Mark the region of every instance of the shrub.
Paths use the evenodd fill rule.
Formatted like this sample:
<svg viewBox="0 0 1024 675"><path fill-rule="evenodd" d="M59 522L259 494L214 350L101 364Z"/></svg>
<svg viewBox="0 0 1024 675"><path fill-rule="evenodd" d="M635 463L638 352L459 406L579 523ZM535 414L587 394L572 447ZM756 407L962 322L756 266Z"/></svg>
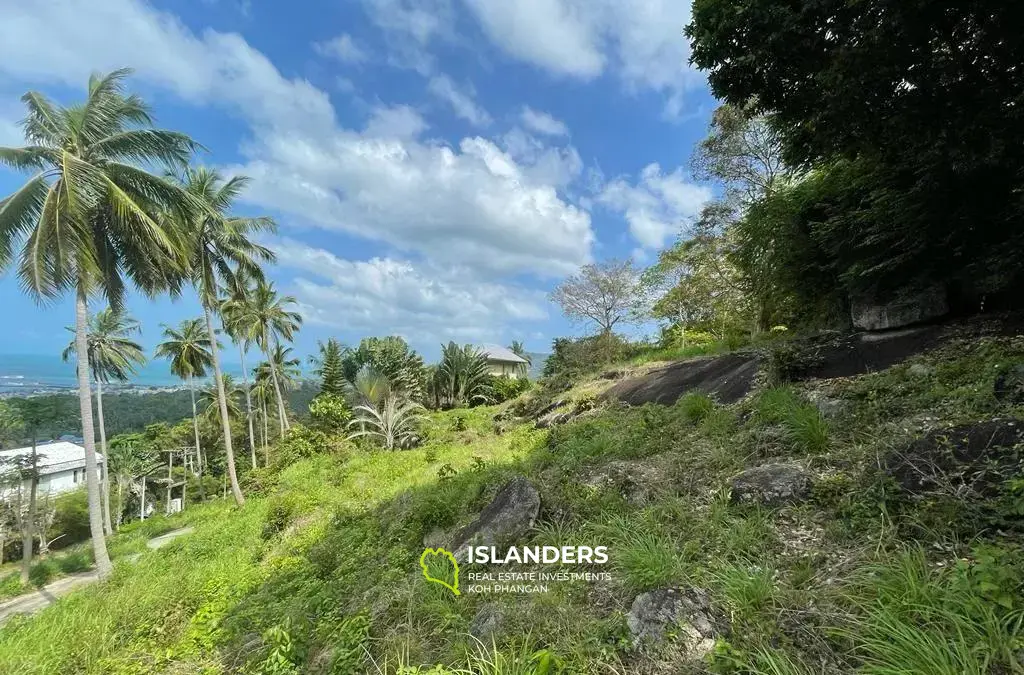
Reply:
<svg viewBox="0 0 1024 675"><path fill-rule="evenodd" d="M492 376L490 384L492 395L493 403L500 403L514 399L518 397L531 388L532 384L529 379L524 377L518 378L511 378L503 376Z"/></svg>
<svg viewBox="0 0 1024 675"><path fill-rule="evenodd" d="M706 419L715 409L715 404L713 400L705 394L694 392L690 392L681 398L678 404L684 418L688 422L696 424Z"/></svg>
<svg viewBox="0 0 1024 675"><path fill-rule="evenodd" d="M55 515L48 535L51 539L59 535L64 535L55 541L51 548L55 549L62 548L87 540L91 537L89 521L87 492L84 488L60 495L54 501Z"/></svg>
<svg viewBox="0 0 1024 675"><path fill-rule="evenodd" d="M328 394L320 394L309 404L309 411L313 426L318 429L327 432L337 432L343 429L352 416L352 412L344 398L340 395Z"/></svg>
<svg viewBox="0 0 1024 675"><path fill-rule="evenodd" d="M329 438L324 432L301 425L294 425L278 443L275 448L274 465L279 468L292 464L301 459L330 451Z"/></svg>
<svg viewBox="0 0 1024 675"><path fill-rule="evenodd" d="M779 387L764 391L758 397L755 404L755 412L758 419L764 423L782 426L785 431L787 440L797 451L807 454L824 452L828 448L829 440L829 428L827 422L815 406L806 402L790 387Z"/></svg>
<svg viewBox="0 0 1024 675"><path fill-rule="evenodd" d="M662 328L658 345L662 349L672 349L709 346L717 341L716 337L710 333L703 331L686 329L678 324L672 324Z"/></svg>
<svg viewBox="0 0 1024 675"><path fill-rule="evenodd" d="M545 363L543 374L546 378L562 374L567 375L577 375L594 371L610 363L626 360L638 353L638 349L623 338L613 333L574 339L558 338L553 341L553 353Z"/></svg>

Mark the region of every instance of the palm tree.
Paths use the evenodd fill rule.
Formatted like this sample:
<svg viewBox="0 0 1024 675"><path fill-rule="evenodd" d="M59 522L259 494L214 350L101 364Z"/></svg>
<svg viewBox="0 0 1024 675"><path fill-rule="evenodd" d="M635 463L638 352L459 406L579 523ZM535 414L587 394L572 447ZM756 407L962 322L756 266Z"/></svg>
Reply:
<svg viewBox="0 0 1024 675"><path fill-rule="evenodd" d="M252 469L257 467L253 421L252 399L245 359L251 340L245 338L244 312L254 291L254 280L242 268L229 280L226 299L221 304L222 318L226 331L239 348L246 405L246 416Z"/></svg>
<svg viewBox="0 0 1024 675"><path fill-rule="evenodd" d="M212 384L200 392L199 402L202 409L201 415L211 422L215 422L220 412L220 392L224 391L229 418L234 420L242 417L242 410L237 399L243 394L242 390L235 382L231 375L224 374L222 378L221 386Z"/></svg>
<svg viewBox="0 0 1024 675"><path fill-rule="evenodd" d="M481 351L471 345L460 346L453 341L446 345L442 345L442 358L434 374L432 386L439 407L447 408L466 405L486 399L491 390L490 383L491 378L486 357Z"/></svg>
<svg viewBox="0 0 1024 675"><path fill-rule="evenodd" d="M251 387L251 399L256 405L260 418L262 428L261 441L264 457L264 465L269 466L269 429L268 406L273 397L273 388L269 379L269 371L265 371L266 377L258 369L254 369L255 382Z"/></svg>
<svg viewBox="0 0 1024 675"><path fill-rule="evenodd" d="M104 529L107 536L113 533L109 502L109 475L102 385L110 380L127 381L130 374L135 374L135 364L145 364L145 357L141 346L127 336L140 331L139 323L127 314L106 308L93 316L90 320L87 337L89 356L89 365L96 384L96 398L102 453L105 459L102 471L102 498ZM61 355L66 363L75 351L75 343L73 339ZM74 333L74 328L68 327L69 332Z"/></svg>
<svg viewBox="0 0 1024 675"><path fill-rule="evenodd" d="M91 76L85 103L62 108L35 91L21 97L28 111L22 124L27 146L20 148L0 148L0 163L34 175L17 191L0 201L0 273L16 260L22 286L40 302L51 301L70 291L74 292L79 405L84 439L90 526L98 575L104 579L112 569L104 541L88 368L88 298L101 292L115 310L122 309L127 280L149 294L179 289L186 268L182 231L173 224L196 207L195 201L177 186L139 166L184 166L197 146L187 135L152 128L147 105L137 96L124 94L123 82L128 70L119 70L104 76ZM174 219L164 219L161 214L174 214Z"/></svg>
<svg viewBox="0 0 1024 675"><path fill-rule="evenodd" d="M385 448L389 450L404 447L415 435L416 426L422 419L423 406L399 395L392 394L387 396L379 406L367 405L356 406L353 410L357 413L357 417L349 422L348 427L359 425L360 429L348 435L348 440L363 436L373 436L379 438Z"/></svg>
<svg viewBox="0 0 1024 675"><path fill-rule="evenodd" d="M366 405L377 406L388 396L392 393L392 387L389 379L371 367L365 364L357 373L354 379L347 383L346 389L353 405Z"/></svg>
<svg viewBox="0 0 1024 675"><path fill-rule="evenodd" d="M270 282L258 282L248 303L238 310L236 327L263 350L276 396L281 435L290 428L281 391L283 374L278 366L281 360L273 358L272 354L280 349L282 339L290 341L303 322L301 315L288 309L288 306L298 304L292 296L279 296Z"/></svg>
<svg viewBox="0 0 1024 675"><path fill-rule="evenodd" d="M235 274L244 274L261 281L263 275L258 263L272 261L275 255L268 249L253 242L250 238L255 232L275 230L274 220L266 217L248 218L227 215L229 210L248 182L245 176L236 176L225 181L216 171L205 168L185 169L181 184L185 191L205 206L204 210L187 214L188 220L183 224L191 234L188 251L191 279L201 302L211 345L217 344L213 315L219 307L219 290L222 282L230 284ZM236 503L240 506L245 502L237 478L226 397L222 389L223 382L218 349L211 349L215 385L218 390L220 414L225 444L228 474Z"/></svg>
<svg viewBox="0 0 1024 675"><path fill-rule="evenodd" d="M200 499L205 500L205 489L203 483L203 458L200 439L195 392L195 378L206 376L207 371L212 365L212 345L203 325L201 318L183 320L176 329L163 324L163 333L164 341L158 345L155 351L155 357L169 359L171 373L188 382L191 400L193 428L195 437L197 473L199 484Z"/></svg>
<svg viewBox="0 0 1024 675"><path fill-rule="evenodd" d="M527 363L519 364L518 369L519 375L524 377L528 375L529 369L532 365L532 358L526 350L524 345L522 342L513 340L508 349L524 360Z"/></svg>

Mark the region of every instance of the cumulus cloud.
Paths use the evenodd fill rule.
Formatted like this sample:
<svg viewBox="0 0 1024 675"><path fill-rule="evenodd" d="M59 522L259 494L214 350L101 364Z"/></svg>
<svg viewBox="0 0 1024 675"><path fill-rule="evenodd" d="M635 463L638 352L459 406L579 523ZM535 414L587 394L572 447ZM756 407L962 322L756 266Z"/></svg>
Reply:
<svg viewBox="0 0 1024 675"><path fill-rule="evenodd" d="M140 77L171 90L189 102L227 106L248 120L253 135L241 148L245 161L229 169L252 176L253 184L244 197L255 205L289 215L294 220L387 243L401 250L413 251L435 262L466 264L485 274L529 272L556 276L589 260L594 237L589 214L564 200L555 185L540 182L531 165L484 138L467 138L454 145L419 138L426 126L414 110L395 106L377 108L362 131L340 127L328 96L305 80L288 78L240 36L208 30L197 36L174 17L133 0L96 0L84 14L72 0L53 0L45 3L5 3L4 21L0 23L0 72L21 80L61 82L81 87L92 68L111 69L133 62ZM426 41L439 30L416 8L429 7L418 0L372 0L408 10L400 24L412 36Z"/></svg>
<svg viewBox="0 0 1024 675"><path fill-rule="evenodd" d="M463 88L458 87L450 78L444 75L439 75L431 78L428 83L428 91L433 95L448 104L456 115L474 126L481 127L488 126L492 121L491 116L480 106L475 101L475 92L471 86Z"/></svg>
<svg viewBox="0 0 1024 675"><path fill-rule="evenodd" d="M293 285L305 319L309 322L365 334L398 333L422 346L447 340L474 341L498 340L507 328L521 328L523 323L547 319L543 294L516 286L478 281L469 269L457 267L440 268L427 263L421 264L389 258L376 258L358 261L343 259L323 249L312 247L290 239L282 239L272 243L280 264L301 272Z"/></svg>
<svg viewBox="0 0 1024 675"><path fill-rule="evenodd" d="M521 122L529 129L535 132L546 135L555 136L565 136L569 133L566 125L549 114L542 111L537 111L527 106L523 108L520 116Z"/></svg>
<svg viewBox="0 0 1024 675"><path fill-rule="evenodd" d="M653 249L660 248L671 234L680 230L687 221L695 217L712 196L710 188L690 183L680 167L668 174L663 173L660 165L653 163L644 168L636 182L632 184L627 178L619 178L605 185L598 197L598 202L625 217L632 235L644 247Z"/></svg>
<svg viewBox="0 0 1024 675"><path fill-rule="evenodd" d="M344 33L327 41L314 44L314 50L321 55L333 58L347 64L356 64L364 62L369 58L367 53L354 39L351 35Z"/></svg>

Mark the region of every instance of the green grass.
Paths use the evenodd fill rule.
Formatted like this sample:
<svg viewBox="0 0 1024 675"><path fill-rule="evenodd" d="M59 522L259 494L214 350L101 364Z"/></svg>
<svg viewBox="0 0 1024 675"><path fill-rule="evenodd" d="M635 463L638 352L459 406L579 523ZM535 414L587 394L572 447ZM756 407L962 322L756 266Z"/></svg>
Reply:
<svg viewBox="0 0 1024 675"><path fill-rule="evenodd" d="M674 406L613 407L587 419L540 432L527 423L495 436L492 407L430 414L425 445L406 452L363 451L346 446L336 455L316 455L261 478L261 493L240 510L220 501L190 509L177 519L133 525L110 542L117 559L136 551L162 529L191 524L197 532L130 565L118 562L111 582L75 593L31 619L17 619L0 631L0 673L369 673L395 675L687 672L696 669L674 647L650 654L632 646L625 618L636 593L672 585L708 589L714 610L728 629L707 665L714 673L784 675L842 672L888 675L1024 672L1014 659L1024 642L1021 593L1024 571L1019 538L968 519L930 519L930 529L915 524L935 506L903 499L877 470L877 457L913 435L903 431L905 417L939 414L958 421L1021 413L989 395L995 367L1022 358L1024 346L1011 340L984 341L918 359L933 369L927 378L914 377L905 366L828 384L829 394L849 403L841 424L829 425L797 386L767 389L737 404L719 405L702 395L686 395ZM610 564L589 570L611 572L614 581L599 586L555 585L548 594L456 597L420 579L418 562L425 536L449 533L475 518L512 474L526 473L541 494L541 516L522 543L533 545L607 545ZM816 475L813 496L807 503L771 509L729 504L727 480L744 466L800 458ZM612 460L656 470L651 499L641 504L587 484L588 477ZM487 604L505 615L496 633L480 642L468 635L474 617Z"/></svg>

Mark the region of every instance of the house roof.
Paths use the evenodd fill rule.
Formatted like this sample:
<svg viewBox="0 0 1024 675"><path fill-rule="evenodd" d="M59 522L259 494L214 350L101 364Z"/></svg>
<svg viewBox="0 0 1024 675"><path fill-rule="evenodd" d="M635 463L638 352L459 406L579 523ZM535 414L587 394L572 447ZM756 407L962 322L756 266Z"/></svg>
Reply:
<svg viewBox="0 0 1024 675"><path fill-rule="evenodd" d="M490 344L483 344L479 349L489 360L513 363L528 363L527 361L510 350L501 346Z"/></svg>
<svg viewBox="0 0 1024 675"><path fill-rule="evenodd" d="M61 441L51 443L37 444L38 461L40 475L48 475L64 471L85 467L85 451L82 446L68 442ZM0 472L10 467L11 460L21 456L28 456L31 452L31 447L26 447L0 451ZM102 453L96 452L97 461L102 462L104 458Z"/></svg>

